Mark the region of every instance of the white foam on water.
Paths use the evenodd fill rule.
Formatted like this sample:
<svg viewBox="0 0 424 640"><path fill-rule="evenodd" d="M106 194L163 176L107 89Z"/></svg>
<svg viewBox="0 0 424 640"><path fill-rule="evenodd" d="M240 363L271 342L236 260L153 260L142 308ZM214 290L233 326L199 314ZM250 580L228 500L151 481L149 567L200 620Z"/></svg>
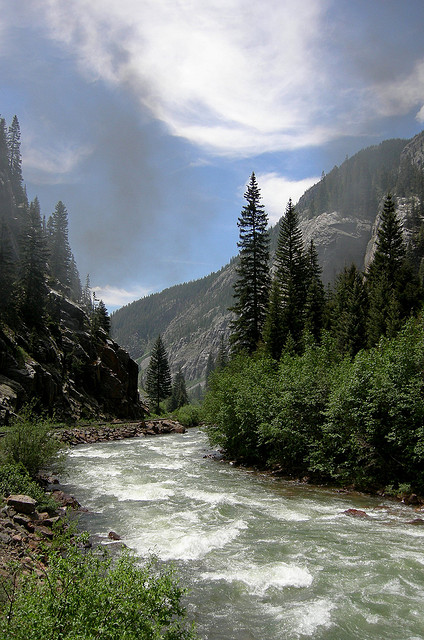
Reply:
<svg viewBox="0 0 424 640"><path fill-rule="evenodd" d="M296 620L296 630L299 636L313 636L319 627L329 628L332 624L331 615L332 610L336 607L335 603L325 599L320 599L308 605L304 605L297 607L295 616Z"/></svg>
<svg viewBox="0 0 424 640"><path fill-rule="evenodd" d="M185 491L186 497L190 499L195 501L202 502L213 505L221 504L225 504L234 505L241 504L240 500L237 499L233 496L226 493L220 492L212 492L196 489L190 489Z"/></svg>
<svg viewBox="0 0 424 640"><path fill-rule="evenodd" d="M245 584L249 592L258 596L264 596L267 590L271 588L282 589L289 587L304 588L310 587L313 581L313 577L309 571L305 568L297 565L291 565L281 562L277 562L264 565L255 565L247 569L242 568L225 571L201 574L203 578L212 581L223 580L227 582L241 582Z"/></svg>
<svg viewBox="0 0 424 640"><path fill-rule="evenodd" d="M179 470L184 468L188 464L185 462L177 459L171 460L173 459L167 459L163 460L160 460L149 463L143 463L143 467L149 468L154 470L158 469L165 470Z"/></svg>
<svg viewBox="0 0 424 640"><path fill-rule="evenodd" d="M119 501L140 501L145 502L166 500L174 495L175 493L174 489L168 486L163 486L167 483L163 482L164 483L149 483L117 488L115 487L112 493L116 496Z"/></svg>
<svg viewBox="0 0 424 640"><path fill-rule="evenodd" d="M89 448L79 449L75 448L70 450L67 455L72 458L85 458L88 460L92 458L104 459L115 458L120 456L119 452L114 451L110 450L109 451L105 450L96 449L94 446Z"/></svg>
<svg viewBox="0 0 424 640"><path fill-rule="evenodd" d="M172 523L165 529L155 530L150 528L148 536L126 538L125 542L139 553L143 555L152 552L159 556L162 560L196 560L204 557L215 549L221 549L234 540L247 525L242 521L236 521L230 526L220 527L212 531L207 532L202 528L187 533L185 526L172 529Z"/></svg>

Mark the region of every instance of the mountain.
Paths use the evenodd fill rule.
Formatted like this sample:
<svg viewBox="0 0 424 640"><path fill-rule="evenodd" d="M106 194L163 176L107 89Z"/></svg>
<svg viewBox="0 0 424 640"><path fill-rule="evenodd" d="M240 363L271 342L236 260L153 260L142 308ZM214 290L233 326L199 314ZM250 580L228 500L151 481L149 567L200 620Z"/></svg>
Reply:
<svg viewBox="0 0 424 640"><path fill-rule="evenodd" d="M78 273L67 239L67 209L60 201L46 225L42 220L38 200L28 203L23 183L21 169L19 124L16 115L7 132L4 119L0 118L0 423L5 423L26 403L31 404L36 411L45 412L61 420L112 418L141 418L144 414L138 393L138 365L108 334L108 315L100 301L93 307L90 293L88 302L83 298Z"/></svg>
<svg viewBox="0 0 424 640"><path fill-rule="evenodd" d="M388 191L396 196L398 210L403 222L406 239L412 241L419 228L424 212L424 131L410 140L393 139L365 149L345 160L340 167L336 166L316 184L306 191L297 204L297 208L305 246L313 239L318 252L324 284L332 283L339 272L353 262L361 269L365 269L371 257L378 226L378 212ZM142 372L147 366L151 347L158 334L162 335L173 374L181 367L187 381L195 384L204 379L209 355L216 358L222 339L227 342L231 315L227 308L232 305L232 289L235 276L236 257L219 271L199 280L175 286L127 305L111 315L112 334L140 364ZM275 251L279 230L279 223L271 229L271 250Z"/></svg>

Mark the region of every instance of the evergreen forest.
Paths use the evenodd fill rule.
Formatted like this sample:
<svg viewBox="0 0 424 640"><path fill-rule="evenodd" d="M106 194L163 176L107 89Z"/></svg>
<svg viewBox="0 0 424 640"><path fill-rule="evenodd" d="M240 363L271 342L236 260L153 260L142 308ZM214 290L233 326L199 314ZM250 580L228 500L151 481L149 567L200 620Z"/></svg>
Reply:
<svg viewBox="0 0 424 640"><path fill-rule="evenodd" d="M416 219L415 234L408 244L397 211L396 196L388 191L382 199L378 213L378 229L372 259L364 272L354 264L345 266L332 287L324 288L313 240L305 248L296 209L290 200L280 223L272 271L268 251L270 239L256 178L253 173L245 195L246 203L239 218L240 248L232 311L235 315L231 328L231 357L228 363L210 375L204 409L211 443L223 447L228 456L249 464L271 467L283 475L352 486L358 489L396 493L402 490L424 492L424 417L423 384L424 350L422 212L422 198L415 198L413 212Z"/></svg>

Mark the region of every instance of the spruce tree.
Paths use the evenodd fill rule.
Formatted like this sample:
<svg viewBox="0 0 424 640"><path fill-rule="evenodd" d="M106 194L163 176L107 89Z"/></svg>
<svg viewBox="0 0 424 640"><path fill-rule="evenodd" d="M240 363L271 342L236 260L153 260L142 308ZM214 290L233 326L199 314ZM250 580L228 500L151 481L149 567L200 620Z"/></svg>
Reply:
<svg viewBox="0 0 424 640"><path fill-rule="evenodd" d="M175 377L172 386L171 396L168 403L168 410L173 411L189 403L185 380L184 376L180 367Z"/></svg>
<svg viewBox="0 0 424 640"><path fill-rule="evenodd" d="M12 188L15 199L17 205L26 204L25 192L23 186L22 170L21 145L21 135L19 122L17 116L15 115L9 128L7 138L8 147L9 169Z"/></svg>
<svg viewBox="0 0 424 640"><path fill-rule="evenodd" d="M42 226L38 198L35 198L28 207L21 241L21 253L19 283L19 309L28 326L37 327L43 323L47 294L46 276L47 272L47 248Z"/></svg>
<svg viewBox="0 0 424 640"><path fill-rule="evenodd" d="M319 342L324 322L325 292L321 277L321 269L319 265L317 252L312 239L311 241L306 256L307 282L305 305L305 312L304 329L310 332L316 341Z"/></svg>
<svg viewBox="0 0 424 640"><path fill-rule="evenodd" d="M231 324L231 333L230 340L234 353L245 350L249 353L255 351L260 341L267 310L270 283L269 268L269 236L267 228L268 218L263 206L260 201L261 197L255 174L252 173L248 187L244 195L247 203L243 208L237 224L239 228L239 262L236 268L238 277L234 286L233 292L235 303L231 309L237 315Z"/></svg>
<svg viewBox="0 0 424 640"><path fill-rule="evenodd" d="M16 275L16 263L14 256L9 228L4 220L0 218L0 319L12 319L15 307L14 286Z"/></svg>
<svg viewBox="0 0 424 640"><path fill-rule="evenodd" d="M160 402L169 397L171 390L171 377L167 354L162 340L160 334L153 347L148 367L146 373L146 381L145 388L154 409L154 413L160 414Z"/></svg>
<svg viewBox="0 0 424 640"><path fill-rule="evenodd" d="M82 295L82 290L80 278L76 263L73 255L71 255L70 269L69 274L70 272L70 295L71 299L75 302L80 302Z"/></svg>
<svg viewBox="0 0 424 640"><path fill-rule="evenodd" d="M94 329L95 334L99 328L103 329L108 336L110 334L111 324L109 315L106 307L102 299L96 300L96 304L93 312L91 318L92 325Z"/></svg>
<svg viewBox="0 0 424 640"><path fill-rule="evenodd" d="M68 239L68 213L66 208L61 200L56 205L54 213L50 217L47 225L48 233L48 244L50 253L49 260L50 273L56 285L66 295L70 295L71 273L71 265L72 255Z"/></svg>
<svg viewBox="0 0 424 640"><path fill-rule="evenodd" d="M286 208L285 214L281 222L275 258L275 276L276 284L273 294L274 298L273 303L274 308L273 313L278 314L276 309L278 305L279 323L277 328L278 336L268 333L268 342L273 345L271 350L274 356L278 358L283 348L288 340L295 345L296 350L300 349L302 332L304 327L308 276L307 264L303 246L303 241L296 210L290 199ZM276 327L276 320L271 324ZM277 295L280 299L278 304Z"/></svg>
<svg viewBox="0 0 424 640"><path fill-rule="evenodd" d="M340 353L354 357L358 351L366 346L366 330L368 310L368 302L367 293L363 277L353 263L350 267L346 267L336 280L335 291L332 303L332 310L331 327Z"/></svg>
<svg viewBox="0 0 424 640"><path fill-rule="evenodd" d="M280 358L281 353L284 342L284 338L282 320L282 315L281 294L278 281L275 277L272 282L267 315L264 327L263 336L267 351L271 357L277 360Z"/></svg>
<svg viewBox="0 0 424 640"><path fill-rule="evenodd" d="M382 335L393 336L400 327L402 322L410 313L418 302L417 289L418 291L417 281L411 288L411 282L414 278L412 271L406 259L406 249L403 237L401 223L396 213L395 204L391 194L387 194L380 219L380 225L377 233L376 248L374 256L367 273L367 284L369 296L368 339L369 346L374 345Z"/></svg>

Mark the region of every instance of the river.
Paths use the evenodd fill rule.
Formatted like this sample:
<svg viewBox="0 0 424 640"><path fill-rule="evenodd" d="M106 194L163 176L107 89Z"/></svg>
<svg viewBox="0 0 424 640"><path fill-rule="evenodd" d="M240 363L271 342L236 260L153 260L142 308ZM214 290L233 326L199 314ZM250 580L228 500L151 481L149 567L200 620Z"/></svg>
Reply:
<svg viewBox="0 0 424 640"><path fill-rule="evenodd" d="M423 640L424 633L424 528L407 523L418 515L402 504L365 496L342 494L330 490L292 483L255 473L204 457L208 448L207 437L197 428L186 433L77 446L69 451L63 488L74 495L90 512L82 516L81 525L107 544L109 530L115 530L127 545L143 557L153 551L162 561L173 561L183 583L191 589L188 601L189 617L196 619L199 636L205 640L290 640L311 638L318 640ZM369 518L350 517L342 512L350 508L365 510Z"/></svg>

